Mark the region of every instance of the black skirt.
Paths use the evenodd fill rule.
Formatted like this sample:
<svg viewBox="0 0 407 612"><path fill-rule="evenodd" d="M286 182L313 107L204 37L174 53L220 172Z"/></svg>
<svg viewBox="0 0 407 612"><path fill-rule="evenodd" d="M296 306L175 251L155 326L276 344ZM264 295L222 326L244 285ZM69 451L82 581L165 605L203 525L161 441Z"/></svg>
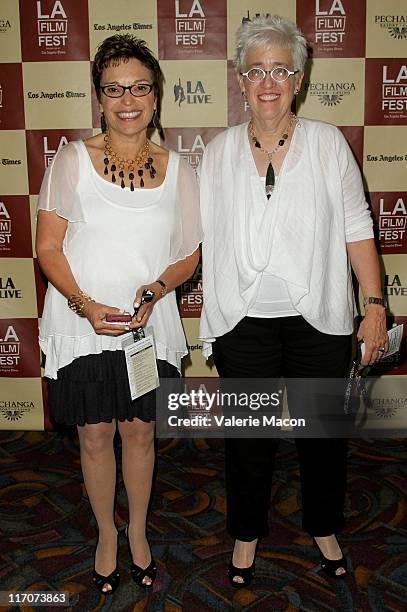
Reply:
<svg viewBox="0 0 407 612"><path fill-rule="evenodd" d="M111 422L115 419L122 421L127 420L131 421L136 417L146 422L155 421L156 393L155 389L135 400L131 399L124 351L104 351L100 354L80 357L76 359L70 364L58 370L58 379L47 379L48 385L48 403L51 419L58 423L68 426ZM158 373L160 378L179 378L179 372L174 366L163 360L157 360Z"/></svg>

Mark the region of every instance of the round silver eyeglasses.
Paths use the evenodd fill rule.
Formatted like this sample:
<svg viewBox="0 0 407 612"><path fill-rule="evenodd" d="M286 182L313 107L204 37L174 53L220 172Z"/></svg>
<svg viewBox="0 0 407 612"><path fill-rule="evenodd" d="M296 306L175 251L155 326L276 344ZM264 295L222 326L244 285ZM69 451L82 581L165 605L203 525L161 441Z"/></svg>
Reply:
<svg viewBox="0 0 407 612"><path fill-rule="evenodd" d="M142 83L137 83L130 86L124 86L117 84L110 84L103 86L100 88L104 95L111 98L118 98L123 96L126 90L129 90L132 95L136 97L140 97L148 95L153 89L153 85L149 83L140 82Z"/></svg>
<svg viewBox="0 0 407 612"><path fill-rule="evenodd" d="M290 76L297 74L300 70L291 71L284 67L279 66L269 70L265 70L259 67L254 67L245 72L240 72L240 76L245 76L249 81L254 82L260 82L265 79L266 75L269 74L274 81L279 82L283 82L287 80Z"/></svg>

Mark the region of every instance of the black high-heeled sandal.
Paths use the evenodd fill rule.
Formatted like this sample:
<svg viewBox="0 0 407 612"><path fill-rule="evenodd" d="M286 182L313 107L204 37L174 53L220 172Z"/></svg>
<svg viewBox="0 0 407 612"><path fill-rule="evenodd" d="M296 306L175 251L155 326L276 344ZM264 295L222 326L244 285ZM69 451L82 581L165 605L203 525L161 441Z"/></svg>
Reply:
<svg viewBox="0 0 407 612"><path fill-rule="evenodd" d="M112 595L116 590L119 585L120 581L120 575L117 566L114 571L110 574L108 576L104 576L96 572L94 568L92 579L93 583L100 593L104 595ZM106 584L109 584L111 588L107 590L103 590Z"/></svg>
<svg viewBox="0 0 407 612"><path fill-rule="evenodd" d="M245 588L250 585L254 576L255 568L255 562L257 551L258 545L258 541L257 539L252 565L246 568L239 568L233 565L233 551L232 553L232 557L228 567L228 575L229 581L233 588ZM234 578L238 577L242 579L242 582L237 582Z"/></svg>
<svg viewBox="0 0 407 612"><path fill-rule="evenodd" d="M319 551L320 555L321 568L325 574L328 578L341 579L347 577L348 573L347 568L347 560L341 551L342 555L340 559L336 560L331 560L326 558L322 552L316 541L314 541ZM342 569L345 571L337 575L337 569Z"/></svg>
<svg viewBox="0 0 407 612"><path fill-rule="evenodd" d="M115 592L119 585L120 581L120 574L118 569L117 560L119 544L119 540L117 537L116 567L108 576L104 576L95 571L95 567L93 570L92 579L93 583L100 593L104 595L111 595ZM103 590L103 588L107 583L111 588L107 590Z"/></svg>
<svg viewBox="0 0 407 612"><path fill-rule="evenodd" d="M128 534L128 528L126 527L125 533L127 541L129 552L131 560L131 576L134 582L139 586L145 589L152 588L157 574L157 569L155 561L151 553L151 559L150 563L146 568L142 568L134 563ZM146 584L144 581L145 577L150 578L151 582Z"/></svg>
<svg viewBox="0 0 407 612"><path fill-rule="evenodd" d="M254 575L255 567L255 560L250 567L246 568L239 568L233 565L231 560L228 567L228 575L229 581L233 588L245 588L251 584ZM242 583L234 580L237 576L242 579Z"/></svg>

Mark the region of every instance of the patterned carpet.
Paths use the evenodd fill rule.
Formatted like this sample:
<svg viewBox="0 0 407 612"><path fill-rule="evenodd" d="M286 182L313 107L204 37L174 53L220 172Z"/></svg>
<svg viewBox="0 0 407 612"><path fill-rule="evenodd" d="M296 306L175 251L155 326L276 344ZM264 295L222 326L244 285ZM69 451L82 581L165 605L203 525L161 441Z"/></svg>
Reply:
<svg viewBox="0 0 407 612"><path fill-rule="evenodd" d="M159 462L153 503L149 523L149 538L158 566L158 576L153 591L147 594L130 581L128 553L123 531L127 520L126 497L121 481L118 488L117 523L121 531L119 554L123 580L113 598L105 598L89 586L96 538L94 523L82 484L76 436L52 432L0 432L0 532L0 591L50 590L70 592L75 603L70 609L79 610L194 612L238 610L265 611L407 611L407 533L406 488L407 454L404 440L358 441L351 444L347 511L348 525L340 540L349 557L352 575L345 581L327 581L320 572L317 551L300 526L299 497L299 477L294 446L288 440L280 444L274 487L274 505L271 534L261 545L257 559L256 577L250 589L234 591L225 578L225 566L229 559L232 543L224 529L225 509L222 440L163 440L159 445Z"/></svg>

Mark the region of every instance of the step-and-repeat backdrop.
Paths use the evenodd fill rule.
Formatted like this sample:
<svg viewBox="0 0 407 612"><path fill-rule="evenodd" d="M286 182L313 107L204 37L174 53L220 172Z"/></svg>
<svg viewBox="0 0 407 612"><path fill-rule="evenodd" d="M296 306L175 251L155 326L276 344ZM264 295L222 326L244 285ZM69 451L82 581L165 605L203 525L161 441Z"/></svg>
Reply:
<svg viewBox="0 0 407 612"><path fill-rule="evenodd" d="M0 429L47 429L46 390L41 378L41 360L37 339L46 283L39 269L34 246L36 202L43 174L56 152L70 140L86 138L98 130L100 118L90 78L91 60L100 41L113 34L127 31L145 40L159 59L166 79L162 118L166 136L165 145L179 152L196 168L206 145L221 130L249 119L237 85L232 64L235 31L242 21L264 13L279 13L297 22L313 47L302 92L297 101L299 115L338 124L348 140L364 174L366 192L374 214L383 272L383 283L389 304L390 323L407 320L407 250L406 231L407 211L407 6L404 0L154 0L150 2L126 0L0 0L0 340ZM181 288L180 307L191 353L186 364L186 376L217 376L203 361L197 333L202 297L200 270ZM406 382L407 366L394 362L386 374L393 377L396 386Z"/></svg>

